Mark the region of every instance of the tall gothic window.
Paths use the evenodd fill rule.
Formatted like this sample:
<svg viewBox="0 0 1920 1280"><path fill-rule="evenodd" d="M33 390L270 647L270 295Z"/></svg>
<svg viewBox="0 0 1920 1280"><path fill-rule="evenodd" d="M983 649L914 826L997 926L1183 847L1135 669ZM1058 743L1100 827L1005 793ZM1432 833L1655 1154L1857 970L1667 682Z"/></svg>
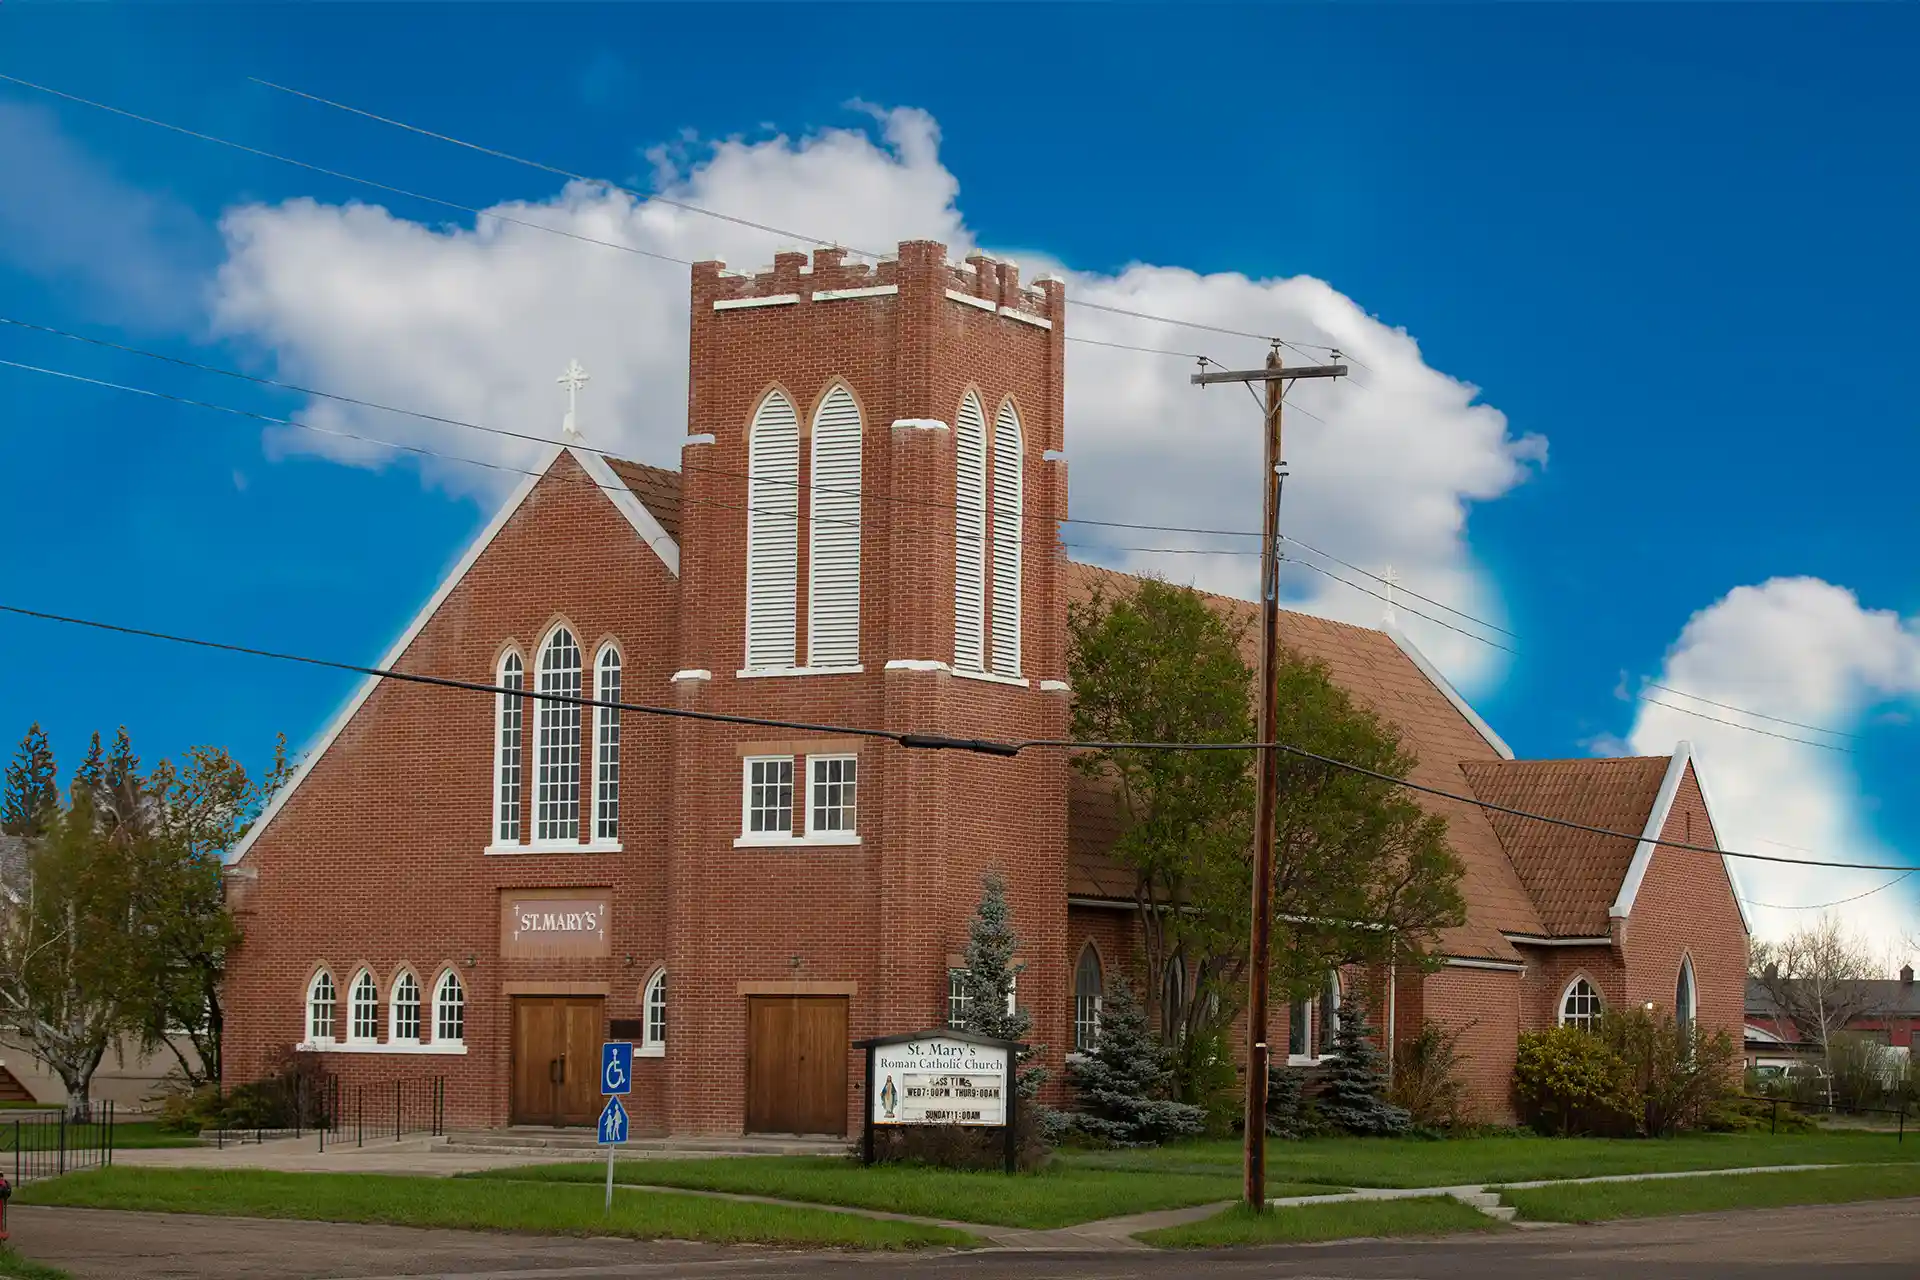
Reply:
<svg viewBox="0 0 1920 1280"><path fill-rule="evenodd" d="M618 707L602 705L594 708L596 732L594 821L595 840L617 840L619 832L619 802L621 713ZM595 696L599 702L619 702L622 696L622 668L620 651L611 642L601 649L596 665Z"/></svg>
<svg viewBox="0 0 1920 1280"><path fill-rule="evenodd" d="M813 667L853 666L859 662L859 634L861 543L862 422L858 407L847 387L837 384L824 399L813 422L810 479L808 622L808 666Z"/></svg>
<svg viewBox="0 0 1920 1280"><path fill-rule="evenodd" d="M510 651L502 659L496 681L504 691L497 695L495 773L495 840L499 845L518 843L521 837L523 699L516 693L524 688L524 672L520 655Z"/></svg>
<svg viewBox="0 0 1920 1280"><path fill-rule="evenodd" d="M537 745L536 841L546 844L579 840L580 787L581 707L577 701L541 700L537 708ZM582 692L582 668L580 648L573 634L564 626L556 629L543 647L539 658L538 693L579 698Z"/></svg>
<svg viewBox="0 0 1920 1280"><path fill-rule="evenodd" d="M1697 1002L1694 972L1690 956L1683 955L1677 977L1674 1009L1677 1028L1684 1042L1690 1046L1697 1011Z"/></svg>
<svg viewBox="0 0 1920 1280"><path fill-rule="evenodd" d="M379 1005L377 987L371 974L363 969L355 979L350 990L349 1007L350 1011L349 1040L365 1042L377 1040L379 1028Z"/></svg>
<svg viewBox="0 0 1920 1280"><path fill-rule="evenodd" d="M1179 1039L1184 1029L1182 1018L1187 979L1185 964L1182 956L1174 955L1163 966L1161 1009L1163 1038L1170 1043Z"/></svg>
<svg viewBox="0 0 1920 1280"><path fill-rule="evenodd" d="M434 1000L434 1038L436 1042L458 1043L464 1041L464 990L457 976L451 969L442 975L437 987Z"/></svg>
<svg viewBox="0 0 1920 1280"><path fill-rule="evenodd" d="M331 1041L335 1039L336 989L330 972L322 969L311 979L307 1002L307 1040L311 1042Z"/></svg>
<svg viewBox="0 0 1920 1280"><path fill-rule="evenodd" d="M746 669L775 669L794 666L796 659L796 622L799 429L795 410L786 396L775 390L764 398L750 427L747 496Z"/></svg>
<svg viewBox="0 0 1920 1280"><path fill-rule="evenodd" d="M1095 1047L1099 1033L1104 986L1099 958L1092 945L1084 946L1075 971L1074 1008L1074 1049L1079 1052L1089 1052Z"/></svg>
<svg viewBox="0 0 1920 1280"><path fill-rule="evenodd" d="M984 670L984 625L987 522L987 483L985 418L978 398L968 392L957 415L954 430L956 479L954 665L957 670L977 671Z"/></svg>
<svg viewBox="0 0 1920 1280"><path fill-rule="evenodd" d="M1021 422L1011 400L1001 406L994 423L992 457L992 553L991 668L997 674L1013 677L1021 673L1021 571L1023 540L1023 459Z"/></svg>
<svg viewBox="0 0 1920 1280"><path fill-rule="evenodd" d="M663 1054L665 1049L667 1021L667 973L662 969L654 973L646 985L643 995L643 1032L641 1049L643 1053Z"/></svg>
<svg viewBox="0 0 1920 1280"><path fill-rule="evenodd" d="M412 972L403 971L395 982L392 993L390 1011L391 1017L389 1040L395 1042L421 1040L422 1014L421 989Z"/></svg>

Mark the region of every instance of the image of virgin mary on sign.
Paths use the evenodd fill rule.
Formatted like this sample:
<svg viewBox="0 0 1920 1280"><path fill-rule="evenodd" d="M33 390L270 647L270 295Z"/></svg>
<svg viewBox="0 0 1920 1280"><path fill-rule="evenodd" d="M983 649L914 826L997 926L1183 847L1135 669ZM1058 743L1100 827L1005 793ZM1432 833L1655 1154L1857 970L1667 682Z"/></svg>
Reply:
<svg viewBox="0 0 1920 1280"><path fill-rule="evenodd" d="M898 1092L890 1074L886 1079L879 1096L885 1112L885 1118L890 1120L895 1118L898 1099Z"/></svg>

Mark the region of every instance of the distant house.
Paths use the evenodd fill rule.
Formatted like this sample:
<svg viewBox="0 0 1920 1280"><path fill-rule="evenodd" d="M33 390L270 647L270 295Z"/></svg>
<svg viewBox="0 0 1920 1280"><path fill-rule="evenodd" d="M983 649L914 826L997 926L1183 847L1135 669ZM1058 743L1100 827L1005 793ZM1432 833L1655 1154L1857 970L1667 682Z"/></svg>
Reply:
<svg viewBox="0 0 1920 1280"><path fill-rule="evenodd" d="M1920 1022L1920 988L1915 987L1913 966L1905 965L1897 979L1863 981L1847 984L1848 1002L1865 1010L1847 1021L1846 1031L1876 1039L1903 1058L1910 1057L1916 1024ZM1793 1063L1822 1055L1815 1028L1796 1026L1758 979L1748 978L1744 1035L1747 1065L1756 1068L1784 1067Z"/></svg>

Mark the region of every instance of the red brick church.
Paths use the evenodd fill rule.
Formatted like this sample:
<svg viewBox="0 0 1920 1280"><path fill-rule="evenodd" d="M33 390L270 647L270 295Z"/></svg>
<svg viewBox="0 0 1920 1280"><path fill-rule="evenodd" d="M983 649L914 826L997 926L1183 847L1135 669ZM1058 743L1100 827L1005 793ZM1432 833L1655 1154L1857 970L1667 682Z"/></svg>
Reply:
<svg viewBox="0 0 1920 1280"><path fill-rule="evenodd" d="M693 270L688 431L678 472L617 460L586 447L568 412L564 438L499 510L385 656L382 666L528 691L524 699L371 679L354 694L239 848L228 882L245 937L228 974L226 1067L231 1083L256 1078L289 1049L319 1055L344 1082L445 1077L447 1118L460 1125L589 1124L598 1109L597 1045L611 1035L637 1042L634 1130L684 1134L853 1133L863 1100L854 1040L947 1021L966 927L989 869L1005 874L1025 964L1015 995L1055 1059L1095 1032L1104 975L1135 968L1130 880L1106 858L1117 816L1056 751L1007 758L908 750L881 740L614 712L538 698L548 692L784 720L1005 739L1067 736L1066 607L1107 571L1069 563L1054 531L1067 513L1063 285L981 256L954 266L937 243L912 242L875 267L847 264L838 250L783 254L757 275L706 262ZM1587 1019L1607 1005L1648 1002L1739 1032L1747 931L1722 858L1659 847L1661 839L1714 844L1709 806L1685 744L1670 758L1521 762L1408 641L1396 634L1287 614L1282 637L1400 729L1421 762L1415 779L1453 792L1641 834L1637 841L1591 837L1437 800L1465 869L1469 922L1445 936L1437 974L1332 975L1319 1001L1276 1013L1273 1035L1301 1063L1322 1052L1345 982L1368 981L1384 1036L1403 1039L1429 1018L1465 1027L1475 1104L1491 1119L1508 1114L1506 1085L1519 1029Z"/></svg>

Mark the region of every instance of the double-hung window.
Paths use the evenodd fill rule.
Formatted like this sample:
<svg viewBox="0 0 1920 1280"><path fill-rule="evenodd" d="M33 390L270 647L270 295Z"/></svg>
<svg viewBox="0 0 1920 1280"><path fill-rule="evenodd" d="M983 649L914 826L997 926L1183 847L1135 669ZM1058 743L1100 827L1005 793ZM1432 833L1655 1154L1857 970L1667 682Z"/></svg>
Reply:
<svg viewBox="0 0 1920 1280"><path fill-rule="evenodd" d="M793 758L789 756L748 757L744 762L743 837L755 840L791 839L793 832Z"/></svg>
<svg viewBox="0 0 1920 1280"><path fill-rule="evenodd" d="M857 830L856 819L857 758L851 755L811 756L807 757L810 785L807 830L809 836L853 836Z"/></svg>

